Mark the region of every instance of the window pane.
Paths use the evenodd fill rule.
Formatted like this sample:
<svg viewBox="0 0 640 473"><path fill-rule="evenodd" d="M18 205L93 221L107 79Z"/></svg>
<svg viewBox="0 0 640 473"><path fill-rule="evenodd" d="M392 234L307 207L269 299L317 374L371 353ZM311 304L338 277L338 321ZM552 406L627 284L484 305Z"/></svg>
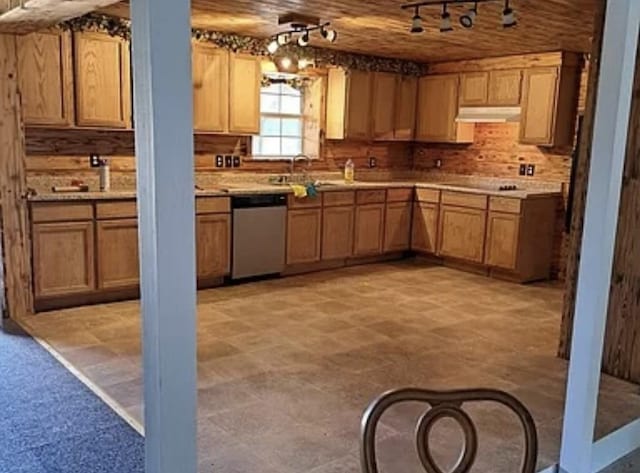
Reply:
<svg viewBox="0 0 640 473"><path fill-rule="evenodd" d="M279 113L279 96L275 95L261 94L261 112L266 113Z"/></svg>
<svg viewBox="0 0 640 473"><path fill-rule="evenodd" d="M282 132L281 132L283 136L289 136L298 137L302 136L302 129L301 131L302 124L302 120L297 118L283 118L282 121Z"/></svg>
<svg viewBox="0 0 640 473"><path fill-rule="evenodd" d="M262 137L260 141L261 141L261 145L260 154L270 156L277 156L281 154L280 149L280 138L276 137Z"/></svg>
<svg viewBox="0 0 640 473"><path fill-rule="evenodd" d="M261 90L263 92L267 92L273 94L279 94L281 90L281 84L270 84L270 85L266 87L262 87Z"/></svg>
<svg viewBox="0 0 640 473"><path fill-rule="evenodd" d="M296 114L301 114L301 101L300 97L286 96L282 96L281 99L282 102L281 113Z"/></svg>
<svg viewBox="0 0 640 473"><path fill-rule="evenodd" d="M262 116L261 121L260 135L265 136L279 136L281 133L280 120L279 118L263 117Z"/></svg>
<svg viewBox="0 0 640 473"><path fill-rule="evenodd" d="M294 88L288 85L284 84L282 86L282 93L284 94L296 96L300 96L301 94L300 90Z"/></svg>
<svg viewBox="0 0 640 473"><path fill-rule="evenodd" d="M301 139L297 138L282 138L282 155L287 156L293 156L302 152Z"/></svg>

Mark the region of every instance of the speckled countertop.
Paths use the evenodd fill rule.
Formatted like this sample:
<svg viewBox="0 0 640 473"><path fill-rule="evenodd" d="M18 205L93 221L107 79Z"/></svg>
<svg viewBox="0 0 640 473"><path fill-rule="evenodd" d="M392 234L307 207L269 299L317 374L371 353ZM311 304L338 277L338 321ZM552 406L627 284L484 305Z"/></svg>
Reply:
<svg viewBox="0 0 640 473"><path fill-rule="evenodd" d="M490 181L460 182L462 183L395 181L377 182L357 181L351 184L347 184L340 180L321 181L318 191L329 191L398 188L413 187L456 191L516 198L544 197L548 196L561 195L561 188L518 188L517 190L505 191L498 190L499 185ZM228 196L254 194L279 193L287 194L292 192L289 186L258 183L253 182L241 183L237 182L232 184L221 184L207 189L195 190L195 195L199 197L216 196ZM136 198L136 191L111 191L107 192L95 192L41 193L29 197L29 201L63 201L86 200L123 200Z"/></svg>

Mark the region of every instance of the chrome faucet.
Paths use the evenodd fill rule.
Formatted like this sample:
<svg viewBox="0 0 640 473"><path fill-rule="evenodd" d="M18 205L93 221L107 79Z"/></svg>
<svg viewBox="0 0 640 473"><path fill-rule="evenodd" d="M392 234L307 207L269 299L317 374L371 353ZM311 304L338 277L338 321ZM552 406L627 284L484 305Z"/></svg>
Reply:
<svg viewBox="0 0 640 473"><path fill-rule="evenodd" d="M293 178L295 172L295 168L296 162L302 161L306 161L307 165L305 170L303 174L303 180L306 180L308 176L308 172L311 168L312 164L312 158L305 154L301 153L291 158L290 171L290 177Z"/></svg>

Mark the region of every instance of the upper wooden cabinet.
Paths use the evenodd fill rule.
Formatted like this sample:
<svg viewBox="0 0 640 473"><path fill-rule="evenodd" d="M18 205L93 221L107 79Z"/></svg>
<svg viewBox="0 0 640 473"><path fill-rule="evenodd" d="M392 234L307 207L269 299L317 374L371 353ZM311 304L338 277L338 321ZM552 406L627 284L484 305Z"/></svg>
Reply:
<svg viewBox="0 0 640 473"><path fill-rule="evenodd" d="M226 132L228 128L229 112L229 55L227 51L208 44L200 43L193 43L192 48L193 89L194 131Z"/></svg>
<svg viewBox="0 0 640 473"><path fill-rule="evenodd" d="M486 105L488 102L489 80L489 72L474 72L461 74L460 83L460 106L467 106Z"/></svg>
<svg viewBox="0 0 640 473"><path fill-rule="evenodd" d="M416 141L427 142L447 142L458 143L473 142L474 124L456 122L458 111L459 74L447 74L443 75L426 76L419 78L418 103L416 134Z"/></svg>
<svg viewBox="0 0 640 473"><path fill-rule="evenodd" d="M577 113L577 103L579 88L579 69L575 67L558 67L538 67L525 70L524 75L521 124L520 129L520 142L528 144L533 144L541 146L572 146L575 136L575 124Z"/></svg>
<svg viewBox="0 0 640 473"><path fill-rule="evenodd" d="M235 54L231 53L229 59L229 132L240 134L258 134L260 130L260 97L261 65L258 57L244 54Z"/></svg>
<svg viewBox="0 0 640 473"><path fill-rule="evenodd" d="M328 74L327 99L327 115L326 138L331 139L369 139L371 135L371 103L373 83L373 77L371 73L362 71L347 71L343 69L331 68Z"/></svg>
<svg viewBox="0 0 640 473"><path fill-rule="evenodd" d="M395 116L394 112L397 105L396 100L398 98L396 93L397 81L397 76L391 73L375 72L373 75L373 93L371 103L372 129L371 131L373 140L393 140L395 137Z"/></svg>
<svg viewBox="0 0 640 473"><path fill-rule="evenodd" d="M502 70L490 71L489 75L487 101L488 105L501 106L520 106L521 98L522 72L519 68L512 70Z"/></svg>
<svg viewBox="0 0 640 473"><path fill-rule="evenodd" d="M22 98L22 111L25 124L30 125L40 125L71 126L74 121L73 78L71 33L57 30L17 36L19 85Z"/></svg>
<svg viewBox="0 0 640 473"><path fill-rule="evenodd" d="M411 141L414 137L416 118L416 104L418 89L418 78L414 76L406 76L398 76L396 84L395 116L394 131L394 139L400 141Z"/></svg>
<svg viewBox="0 0 640 473"><path fill-rule="evenodd" d="M118 37L113 37L106 34L94 32L74 33L74 44L75 48L74 61L75 79L76 121L79 126L87 126L125 128L131 126L131 88L129 43Z"/></svg>

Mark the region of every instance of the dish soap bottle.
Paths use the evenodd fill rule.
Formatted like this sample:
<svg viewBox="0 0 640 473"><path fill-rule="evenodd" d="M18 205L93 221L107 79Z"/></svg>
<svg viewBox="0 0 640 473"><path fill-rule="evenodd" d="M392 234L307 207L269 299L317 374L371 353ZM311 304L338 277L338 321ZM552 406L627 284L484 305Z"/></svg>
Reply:
<svg viewBox="0 0 640 473"><path fill-rule="evenodd" d="M346 183L353 183L354 181L354 171L355 167L353 161L350 159L348 159L345 165L344 172L344 179Z"/></svg>

